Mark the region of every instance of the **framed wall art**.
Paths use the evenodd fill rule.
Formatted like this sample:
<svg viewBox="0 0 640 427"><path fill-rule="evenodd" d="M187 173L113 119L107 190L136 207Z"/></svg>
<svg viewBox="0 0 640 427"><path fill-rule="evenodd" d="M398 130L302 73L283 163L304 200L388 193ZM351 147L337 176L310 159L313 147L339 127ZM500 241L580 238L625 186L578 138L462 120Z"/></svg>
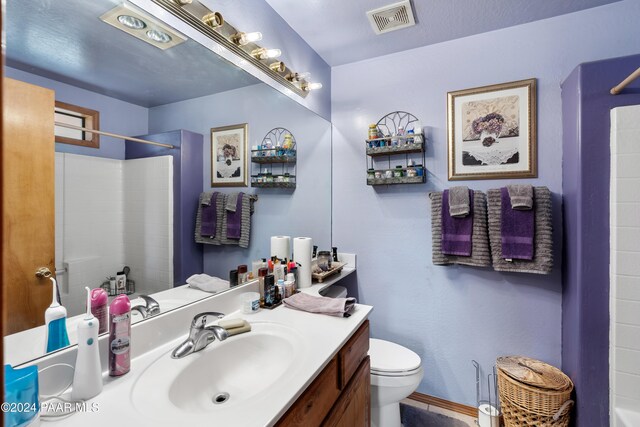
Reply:
<svg viewBox="0 0 640 427"><path fill-rule="evenodd" d="M536 102L536 78L451 92L448 93L448 180L454 180L521 178L537 177Z"/></svg>
<svg viewBox="0 0 640 427"><path fill-rule="evenodd" d="M211 187L218 187L235 186L246 187L248 184L248 151L247 147L248 133L248 124L240 124L215 128L211 128Z"/></svg>

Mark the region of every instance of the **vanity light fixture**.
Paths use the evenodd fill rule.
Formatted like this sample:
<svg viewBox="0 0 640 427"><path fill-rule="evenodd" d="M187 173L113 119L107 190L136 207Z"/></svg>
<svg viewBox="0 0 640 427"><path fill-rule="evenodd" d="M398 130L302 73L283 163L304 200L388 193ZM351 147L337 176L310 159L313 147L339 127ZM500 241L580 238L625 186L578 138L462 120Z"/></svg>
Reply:
<svg viewBox="0 0 640 427"><path fill-rule="evenodd" d="M291 82L300 82L303 80L307 80L311 77L309 72L300 73L292 72L285 76L286 79Z"/></svg>
<svg viewBox="0 0 640 427"><path fill-rule="evenodd" d="M271 58L276 58L280 56L282 52L278 49L274 49L258 48L252 51L251 54L253 57L259 60L263 60Z"/></svg>
<svg viewBox="0 0 640 427"><path fill-rule="evenodd" d="M280 73L282 73L286 71L286 67L284 63L281 61L275 61L269 65L269 68L273 71Z"/></svg>
<svg viewBox="0 0 640 427"><path fill-rule="evenodd" d="M243 46L249 43L253 43L262 40L262 32L251 32L247 33L241 32L233 34L230 38L233 43L239 46Z"/></svg>
<svg viewBox="0 0 640 427"><path fill-rule="evenodd" d="M302 82L301 89L304 91L308 92L308 91L321 89L323 87L322 83L317 82L313 83L304 81L306 82Z"/></svg>
<svg viewBox="0 0 640 427"><path fill-rule="evenodd" d="M120 5L100 16L100 20L133 36L163 50L173 47L186 41L186 37L181 35L166 25L138 9L128 4L124 3Z"/></svg>
<svg viewBox="0 0 640 427"><path fill-rule="evenodd" d="M207 14L202 17L202 22L211 27L212 28L216 28L221 26L224 24L224 20L222 16L219 12L212 12L208 14Z"/></svg>

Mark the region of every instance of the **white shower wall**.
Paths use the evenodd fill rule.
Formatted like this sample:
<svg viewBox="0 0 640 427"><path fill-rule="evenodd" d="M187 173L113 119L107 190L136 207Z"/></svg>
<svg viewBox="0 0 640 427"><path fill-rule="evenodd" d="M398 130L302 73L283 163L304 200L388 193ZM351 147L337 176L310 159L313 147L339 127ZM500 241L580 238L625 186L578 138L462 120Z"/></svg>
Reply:
<svg viewBox="0 0 640 427"><path fill-rule="evenodd" d="M615 427L640 426L640 105L611 109L611 166L610 219L611 232L610 247L610 275L611 279L610 300L610 379L611 425Z"/></svg>
<svg viewBox="0 0 640 427"><path fill-rule="evenodd" d="M126 161L56 152L55 194L56 214L56 270L66 269L65 273L59 276L62 300L70 315L80 314L85 308L84 286L97 287L109 276L113 276L127 264L131 269L130 277L136 281L136 293L152 293L161 287L165 289L173 286L173 245L161 243L173 241L173 217L172 161L170 157L159 157ZM147 188L148 192L141 192L140 188Z"/></svg>

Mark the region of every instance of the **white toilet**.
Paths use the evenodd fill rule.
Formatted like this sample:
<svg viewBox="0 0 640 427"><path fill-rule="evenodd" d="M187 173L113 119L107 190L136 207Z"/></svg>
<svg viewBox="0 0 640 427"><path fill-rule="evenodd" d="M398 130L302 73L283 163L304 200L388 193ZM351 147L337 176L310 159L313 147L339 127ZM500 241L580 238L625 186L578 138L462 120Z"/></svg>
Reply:
<svg viewBox="0 0 640 427"><path fill-rule="evenodd" d="M423 378L424 373L420 357L414 352L400 345L387 341L371 338L369 352L371 367L371 425L375 427L401 427L401 423L399 402L414 392Z"/></svg>
<svg viewBox="0 0 640 427"><path fill-rule="evenodd" d="M401 427L401 422L399 402L416 390L424 375L420 357L414 352L398 344L378 339L371 338L369 351L371 370L370 374L371 382L371 427ZM346 288L334 285L322 291L321 295L333 298L342 298L347 296Z"/></svg>

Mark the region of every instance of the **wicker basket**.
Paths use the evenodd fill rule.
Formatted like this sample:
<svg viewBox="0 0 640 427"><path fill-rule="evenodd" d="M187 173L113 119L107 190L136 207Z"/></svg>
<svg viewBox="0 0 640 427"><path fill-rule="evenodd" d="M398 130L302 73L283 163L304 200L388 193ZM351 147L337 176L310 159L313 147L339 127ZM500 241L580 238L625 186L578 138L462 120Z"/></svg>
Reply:
<svg viewBox="0 0 640 427"><path fill-rule="evenodd" d="M509 373L501 368L500 358L498 364L498 383L501 407L506 427L565 427L569 425L571 411L573 404L571 397L573 389L573 384L569 378L557 369L538 361L519 357L519 360L531 361L539 366L545 366L544 372L534 371L544 377L545 373L553 377L552 382L557 389L529 385L512 377Z"/></svg>

